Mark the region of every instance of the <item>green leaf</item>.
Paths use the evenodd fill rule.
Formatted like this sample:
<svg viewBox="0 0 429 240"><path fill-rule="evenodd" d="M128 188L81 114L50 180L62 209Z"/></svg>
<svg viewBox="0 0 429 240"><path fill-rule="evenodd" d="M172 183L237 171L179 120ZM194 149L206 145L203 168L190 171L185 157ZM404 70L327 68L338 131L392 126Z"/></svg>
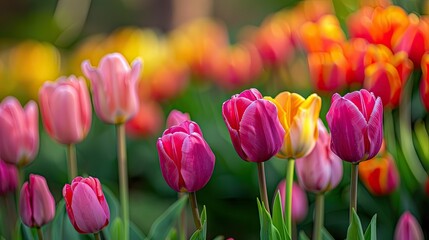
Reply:
<svg viewBox="0 0 429 240"><path fill-rule="evenodd" d="M118 217L117 216L111 224L110 230L110 234L111 240L119 240L122 238L123 234L123 221Z"/></svg>
<svg viewBox="0 0 429 240"><path fill-rule="evenodd" d="M375 240L377 239L376 230L376 224L377 214L375 214L372 218L370 223L367 228L364 235L365 240Z"/></svg>
<svg viewBox="0 0 429 240"><path fill-rule="evenodd" d="M130 226L129 230L130 234L130 240L144 240L145 238L144 234L143 234L133 222L130 222Z"/></svg>
<svg viewBox="0 0 429 240"><path fill-rule="evenodd" d="M213 239L214 240L224 240L225 239L224 236L218 236Z"/></svg>
<svg viewBox="0 0 429 240"><path fill-rule="evenodd" d="M58 204L57 207L56 211L56 215L52 223L51 230L51 235L52 239L72 240L81 239L83 236L76 231L70 221L66 212L65 203L63 198Z"/></svg>
<svg viewBox="0 0 429 240"><path fill-rule="evenodd" d="M201 219L202 229L199 229L194 232L190 239L193 240L206 240L207 225L206 220L206 209L204 205L201 215Z"/></svg>
<svg viewBox="0 0 429 240"><path fill-rule="evenodd" d="M306 235L304 231L300 231L299 236L299 240L310 240L310 238Z"/></svg>
<svg viewBox="0 0 429 240"><path fill-rule="evenodd" d="M261 204L258 198L257 201L258 207L260 222L260 229L261 227L260 234L260 239L263 240L276 240L276 239L280 240L281 238L280 234L276 227L273 225L271 217L267 210L266 211L265 206L261 205Z"/></svg>
<svg viewBox="0 0 429 240"><path fill-rule="evenodd" d="M322 230L322 240L335 240L329 232L323 227Z"/></svg>
<svg viewBox="0 0 429 240"><path fill-rule="evenodd" d="M287 231L284 220L282 212L283 212L279 192L277 192L274 201L272 217L273 224L277 229L279 232L281 239L289 240L291 239L289 234Z"/></svg>
<svg viewBox="0 0 429 240"><path fill-rule="evenodd" d="M33 234L32 231L32 229L26 226L19 220L18 219L20 227L19 235L18 239L23 240L31 240L36 239Z"/></svg>
<svg viewBox="0 0 429 240"><path fill-rule="evenodd" d="M352 209L353 213L353 215L352 220L347 232L347 240L364 240L364 236L361 223L359 218L354 209Z"/></svg>
<svg viewBox="0 0 429 240"><path fill-rule="evenodd" d="M165 240L168 235L173 227L183 208L186 204L187 198L189 197L185 196L178 200L172 205L157 219L156 219L151 228L148 237L148 239L155 240Z"/></svg>

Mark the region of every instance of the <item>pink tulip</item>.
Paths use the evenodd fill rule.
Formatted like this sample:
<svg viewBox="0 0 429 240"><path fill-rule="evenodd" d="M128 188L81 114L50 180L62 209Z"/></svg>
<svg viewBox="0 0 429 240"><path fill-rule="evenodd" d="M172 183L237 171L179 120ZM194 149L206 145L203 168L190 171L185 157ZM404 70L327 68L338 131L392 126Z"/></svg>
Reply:
<svg viewBox="0 0 429 240"><path fill-rule="evenodd" d="M190 120L190 117L188 113L183 113L175 109L171 111L167 118L167 128L174 126L174 125L178 125L183 122L187 120Z"/></svg>
<svg viewBox="0 0 429 240"><path fill-rule="evenodd" d="M131 68L123 56L117 53L107 55L101 59L98 69L92 67L88 60L82 63L82 70L86 76L91 81L94 105L96 113L101 120L107 123L114 124L120 124L125 122L134 115L136 114L139 108L139 101L137 91L137 86L141 68L142 68L142 62L138 59L133 62Z"/></svg>
<svg viewBox="0 0 429 240"><path fill-rule="evenodd" d="M277 116L277 108L274 104L267 100L263 99L261 94L257 89L253 89L246 90L239 94L234 95L231 99L224 102L222 108L223 117L229 132L234 147L238 154L243 160L253 162L263 162L268 160L278 152L282 146L285 132Z"/></svg>
<svg viewBox="0 0 429 240"><path fill-rule="evenodd" d="M306 190L315 193L319 193L328 191L336 187L342 179L343 171L342 160L332 152L330 146L331 138L323 123L319 118L318 124L319 136L315 146L308 156L296 160L296 167L298 180L301 186Z"/></svg>
<svg viewBox="0 0 429 240"><path fill-rule="evenodd" d="M92 110L88 90L85 81L81 78L77 78L73 75L69 77L62 77L57 80L57 82L46 82L42 87L39 92L40 109L44 126L48 134L57 141L63 144L73 144L82 141L86 136L91 126Z"/></svg>
<svg viewBox="0 0 429 240"><path fill-rule="evenodd" d="M174 190L178 192L194 192L199 190L205 186L211 177L214 168L215 160L215 156L207 143L204 139L200 128L197 123L190 121L186 121L178 125L173 126L167 129L157 141L157 146L162 174L168 185Z"/></svg>
<svg viewBox="0 0 429 240"><path fill-rule="evenodd" d="M417 221L414 217L410 212L406 211L407 212L403 213L398 222L396 226L395 233L395 240L423 240L424 238L423 233L421 227Z"/></svg>
<svg viewBox="0 0 429 240"><path fill-rule="evenodd" d="M4 161L0 160L0 195L4 195L8 193L13 192L17 188L18 182L18 173L17 169L15 165L5 163Z"/></svg>
<svg viewBox="0 0 429 240"><path fill-rule="evenodd" d="M5 162L19 166L19 167L24 166L31 162L35 157L38 151L39 145L38 113L37 104L33 101L31 101L23 108L16 98L12 97L7 97L0 103L0 158L4 160Z"/></svg>
<svg viewBox="0 0 429 240"><path fill-rule="evenodd" d="M327 121L331 131L331 148L333 152L343 160L354 163L364 160L373 158L379 151L382 143L383 133L383 106L380 97L376 97L371 93L363 89L349 93L342 97L337 93L333 95L330 108L326 116Z"/></svg>
<svg viewBox="0 0 429 240"><path fill-rule="evenodd" d="M302 190L298 184L294 182L293 184L292 191L292 220L297 223L298 223L305 219L306 216L308 211L308 203L306 193ZM282 180L278 185L276 189L276 194L279 190L282 206L283 206L283 210L284 212L285 204L285 180Z"/></svg>
<svg viewBox="0 0 429 240"><path fill-rule="evenodd" d="M96 233L98 232L108 225L110 218L110 211L102 190L101 184L97 178L89 177L87 178L77 177L72 181L71 185L66 184L63 189L63 196L65 200L67 212L71 223L79 233Z"/></svg>
<svg viewBox="0 0 429 240"><path fill-rule="evenodd" d="M47 185L46 180L43 176L32 174L30 175L29 181L24 183L21 190L20 197L20 215L23 223L29 227L40 227L51 221L55 215L55 201Z"/></svg>

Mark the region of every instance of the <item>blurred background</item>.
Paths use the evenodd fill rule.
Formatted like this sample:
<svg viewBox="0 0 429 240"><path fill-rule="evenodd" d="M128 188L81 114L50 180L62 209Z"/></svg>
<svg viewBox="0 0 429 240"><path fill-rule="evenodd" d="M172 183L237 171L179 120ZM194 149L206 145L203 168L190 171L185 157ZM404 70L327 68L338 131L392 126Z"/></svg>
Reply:
<svg viewBox="0 0 429 240"><path fill-rule="evenodd" d="M251 87L256 87L265 95L274 96L283 91L299 92L304 97L316 91L323 99L320 117L324 122L333 92L345 93L366 86L363 80L348 81L359 74L354 72L350 76L349 56L344 45L361 36L354 31L351 16L370 16L360 12L378 7L385 9L392 5L400 6L399 17L413 13L421 20L427 12L429 4L421 0L382 1L370 0L331 1L327 0L298 1L292 0L139 0L44 0L0 0L0 99L10 95L16 96L23 104L32 99L37 100L39 87L46 81L53 81L63 75L82 75L80 63L88 58L96 66L103 55L112 52L121 52L130 62L137 57L144 59L144 68L139 85L141 111L127 125L131 207L131 219L143 233L147 234L154 220L177 199L177 193L169 188L162 176L155 144L164 129L167 115L173 108L187 113L200 125L206 139L216 156L215 170L209 184L197 193L199 204L207 207L209 240L219 235L238 239L259 239L259 222L256 199L259 195L256 165L241 160L234 150L221 114L222 103L233 95ZM417 65L410 79L415 82L410 95L410 133L415 142L416 161L421 162L420 175L416 178L406 162L407 155L397 146L392 154L399 171L400 185L382 194L374 194L360 183L358 190L358 208L364 229L374 213L378 214L377 230L380 239L392 239L397 219L406 210L412 211L429 237L428 194L421 176L427 177L429 145L419 139L428 137L429 121L428 113L420 99L419 86L421 71ZM115 128L102 122L94 115L89 136L76 147L80 174L95 176L118 196ZM40 123L40 149L37 159L25 169L25 174L35 173L45 176L56 200L61 200L61 189L67 181L66 156L65 147L52 140L44 131ZM326 195L325 226L335 239L345 238L348 224L349 164L344 164L344 177L339 186ZM285 176L286 161L274 158L265 165L270 200L278 183ZM309 206L306 218L297 225L297 231L304 231L310 236L315 195L307 192ZM393 104L387 110L394 118L393 135L399 133L399 106ZM397 52L392 39L386 45L392 56ZM365 44L383 44L378 41L365 39ZM192 219L189 213L189 232L193 231ZM361 50L357 45L352 45L350 52ZM396 15L387 19L392 26ZM341 47L340 56L336 50L337 45ZM371 52L367 47L362 53Z"/></svg>

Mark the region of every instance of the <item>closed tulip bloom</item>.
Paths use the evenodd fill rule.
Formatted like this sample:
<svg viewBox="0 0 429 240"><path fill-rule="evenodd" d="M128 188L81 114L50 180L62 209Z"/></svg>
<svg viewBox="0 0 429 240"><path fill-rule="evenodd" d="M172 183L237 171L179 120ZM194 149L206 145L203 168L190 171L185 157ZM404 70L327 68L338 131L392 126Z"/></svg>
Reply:
<svg viewBox="0 0 429 240"><path fill-rule="evenodd" d="M422 77L420 85L420 97L423 104L427 111L429 111L429 54L425 54L422 59L422 65L421 63L422 73Z"/></svg>
<svg viewBox="0 0 429 240"><path fill-rule="evenodd" d="M373 158L378 152L382 144L383 130L383 107L381 99L373 94L364 89L350 93L342 97L337 93L332 96L331 105L326 117L331 133L331 148L333 152L343 160L354 163L364 160Z"/></svg>
<svg viewBox="0 0 429 240"><path fill-rule="evenodd" d="M106 123L115 124L120 124L125 122L138 112L139 102L137 91L137 84L142 66L142 62L138 59L133 62L131 68L123 56L117 52L112 54L109 54L102 58L98 68L93 68L87 60L82 63L82 70L86 76L91 82L94 106L96 112L99 118Z"/></svg>
<svg viewBox="0 0 429 240"><path fill-rule="evenodd" d="M254 162L263 162L268 160L276 154L282 146L285 132L277 117L277 109L275 105L269 101L263 99L261 94L257 89L253 89L246 90L239 94L234 95L231 99L224 102L222 108L223 118L227 127L234 147L239 156L245 161Z"/></svg>
<svg viewBox="0 0 429 240"><path fill-rule="evenodd" d="M319 136L313 149L307 156L296 160L296 167L298 180L301 186L306 190L315 193L321 193L329 191L337 186L341 180L343 175L343 171L342 160L331 151L330 146L331 138L321 120L319 118L318 125Z"/></svg>
<svg viewBox="0 0 429 240"><path fill-rule="evenodd" d="M278 111L278 118L285 131L284 140L283 145L277 156L281 158L300 158L305 156L310 153L314 146L318 137L318 132L317 123L321 106L321 98L316 94L312 94L306 99L296 93L282 92L273 99L268 97L267 99L274 103L277 107Z"/></svg>
<svg viewBox="0 0 429 240"><path fill-rule="evenodd" d="M297 183L293 182L292 193L292 220L297 223L298 223L305 219L306 216L308 211L308 203L306 194ZM278 185L276 189L276 194L279 190L282 205L283 207L283 212L285 208L285 180L282 180Z"/></svg>
<svg viewBox="0 0 429 240"><path fill-rule="evenodd" d="M29 227L40 227L48 223L54 218L55 214L55 201L47 185L46 180L43 176L32 174L30 175L29 181L24 183L21 190L19 203L20 205L20 215L23 223Z"/></svg>
<svg viewBox="0 0 429 240"><path fill-rule="evenodd" d="M406 211L407 212L403 213L398 222L396 226L395 233L395 240L423 240L424 236L420 225L413 215L410 212Z"/></svg>
<svg viewBox="0 0 429 240"><path fill-rule="evenodd" d="M175 109L173 109L170 113L167 118L167 128L171 127L175 125L178 125L185 121L190 120L190 117L188 113L182 113L182 112Z"/></svg>
<svg viewBox="0 0 429 240"><path fill-rule="evenodd" d="M46 82L42 87L39 92L40 109L44 126L48 134L54 139L60 143L65 144L73 144L82 141L86 136L91 126L92 111L90 99L87 87L85 81L81 78L77 78L73 75L69 77L62 77L57 80L57 82Z"/></svg>
<svg viewBox="0 0 429 240"><path fill-rule="evenodd" d="M18 182L18 173L17 169L15 165L5 163L4 161L0 160L0 195L4 195L8 193L13 192L17 188Z"/></svg>
<svg viewBox="0 0 429 240"><path fill-rule="evenodd" d="M109 207L105 198L100 182L97 178L89 177L88 178L76 177L71 184L66 184L63 189L63 195L65 202L67 211L70 221L78 233L97 233L110 223L110 214Z"/></svg>
<svg viewBox="0 0 429 240"><path fill-rule="evenodd" d="M12 97L7 97L0 103L0 158L6 162L21 167L26 165L34 159L38 151L39 145L38 112L37 106L34 101L28 102L24 108L23 108L16 98Z"/></svg>
<svg viewBox="0 0 429 240"><path fill-rule="evenodd" d="M194 192L199 190L205 186L210 179L213 172L215 161L215 156L207 143L204 139L200 128L197 123L190 121L185 121L178 125L175 125L167 129L157 141L157 146L162 174L168 185L174 190L178 192Z"/></svg>

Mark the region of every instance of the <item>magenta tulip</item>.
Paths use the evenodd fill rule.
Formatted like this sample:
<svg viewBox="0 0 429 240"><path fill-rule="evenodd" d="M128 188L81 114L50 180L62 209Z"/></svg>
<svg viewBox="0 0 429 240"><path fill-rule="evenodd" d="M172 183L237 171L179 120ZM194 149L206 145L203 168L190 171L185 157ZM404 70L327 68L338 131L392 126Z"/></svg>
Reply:
<svg viewBox="0 0 429 240"><path fill-rule="evenodd" d="M331 151L330 144L331 138L322 121L319 118L318 125L319 137L313 150L305 157L296 160L296 167L298 180L301 186L307 191L315 193L322 193L330 190L336 187L342 179L343 171L342 160Z"/></svg>
<svg viewBox="0 0 429 240"><path fill-rule="evenodd" d="M137 91L137 84L142 66L142 62L138 59L133 62L131 67L122 55L117 53L107 55L101 59L98 69L92 67L88 61L84 61L82 64L82 71L91 82L92 88L94 107L99 118L106 123L115 124L120 124L125 122L138 112L139 108L139 101Z"/></svg>
<svg viewBox="0 0 429 240"><path fill-rule="evenodd" d="M204 139L200 128L197 123L190 121L185 121L178 125L173 126L167 129L157 141L157 146L162 174L168 185L174 190L178 192L194 192L199 190L205 186L211 177L214 168L215 160L215 156L207 143Z"/></svg>
<svg viewBox="0 0 429 240"><path fill-rule="evenodd" d="M24 183L21 190L19 203L20 205L20 215L23 223L29 227L40 227L51 221L55 215L55 201L47 185L46 180L43 176L32 174L30 174L29 181Z"/></svg>
<svg viewBox="0 0 429 240"><path fill-rule="evenodd" d="M29 101L23 109L21 105L17 99L13 97L7 97L0 103L0 158L6 162L21 167L26 165L34 159L38 151L39 145L38 112L37 106L34 101Z"/></svg>
<svg viewBox="0 0 429 240"><path fill-rule="evenodd" d="M263 99L261 94L257 89L253 89L246 90L239 94L234 95L231 99L224 102L222 108L223 118L229 131L232 142L235 149L238 154L243 160L253 162L263 162L268 160L276 154L282 147L285 132L277 116L277 108L274 104L267 100Z"/></svg>
<svg viewBox="0 0 429 240"><path fill-rule="evenodd" d="M342 97L337 93L333 95L330 108L326 116L329 127L331 130L331 150L342 159L349 162L356 163L364 160L373 158L379 151L382 143L383 133L383 106L380 97L376 97L371 93L364 89L350 93Z"/></svg>
<svg viewBox="0 0 429 240"><path fill-rule="evenodd" d="M183 113L180 111L174 109L174 110L171 111L167 118L167 128L174 126L174 125L178 125L187 120L190 120L190 117L188 113Z"/></svg>
<svg viewBox="0 0 429 240"><path fill-rule="evenodd" d="M305 219L306 216L308 211L308 203L306 193L302 190L298 184L294 182L293 184L292 191L292 220L297 223L298 223ZM281 201L283 208L283 212L285 208L285 180L282 180L278 185L275 192L277 195L277 190L280 194Z"/></svg>
<svg viewBox="0 0 429 240"><path fill-rule="evenodd" d="M414 217L410 212L406 211L407 212L403 213L398 222L396 226L395 233L395 240L423 240L424 238L423 233L421 227L417 221Z"/></svg>
<svg viewBox="0 0 429 240"><path fill-rule="evenodd" d="M110 222L110 211L101 186L100 182L97 178L89 177L88 178L76 177L70 185L66 184L63 189L63 196L65 200L66 208L70 221L78 233L96 233L103 229Z"/></svg>
<svg viewBox="0 0 429 240"><path fill-rule="evenodd" d="M48 134L54 139L60 143L65 144L73 144L82 141L86 136L91 126L92 109L88 91L85 81L81 78L77 78L73 75L69 77L62 77L57 80L57 82L46 82L42 87L39 92L40 109L44 126Z"/></svg>
<svg viewBox="0 0 429 240"><path fill-rule="evenodd" d="M11 192L15 191L17 187L18 183L18 173L17 169L15 165L5 163L4 161L0 160L0 195L4 195Z"/></svg>

